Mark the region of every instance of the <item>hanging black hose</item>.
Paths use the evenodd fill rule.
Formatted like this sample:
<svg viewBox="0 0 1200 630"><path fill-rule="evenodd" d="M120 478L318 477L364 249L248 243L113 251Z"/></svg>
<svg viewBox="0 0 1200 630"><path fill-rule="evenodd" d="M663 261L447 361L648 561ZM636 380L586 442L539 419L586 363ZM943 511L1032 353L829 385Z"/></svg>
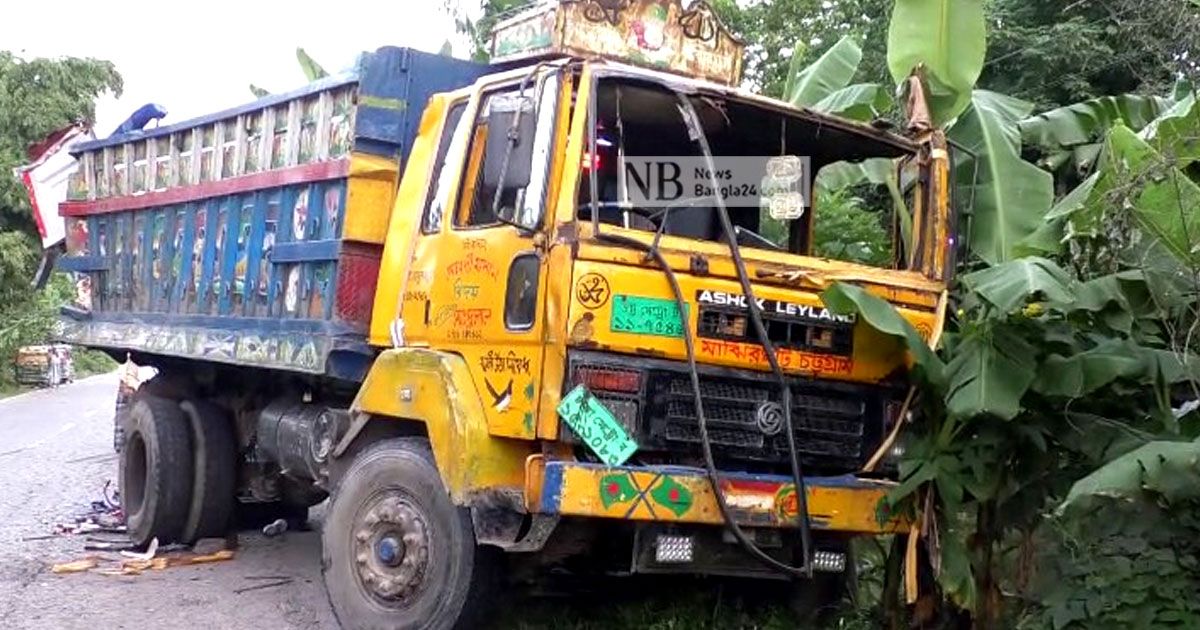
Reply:
<svg viewBox="0 0 1200 630"><path fill-rule="evenodd" d="M749 555L775 571L798 577L811 578L813 573L811 531L807 506L806 490L796 445L792 422L791 390L778 361L776 350L768 338L760 310L753 296L753 290L725 204L719 195L714 195L723 229L747 304L751 321L780 387L791 469L796 490L803 562L798 566L791 566L771 557L750 540L729 510L720 483L703 408L702 395L692 333L685 321L682 328L695 407L707 475L713 488L718 507L730 532ZM686 302L674 271L667 262L658 247L658 237L650 245L622 236L602 233L599 228L596 177L590 177L590 187L593 224L597 240L641 249L662 268L669 282L681 317L687 312ZM715 178L716 171L709 144L690 101L679 95L682 110L689 128L694 130L704 155L712 189L720 190ZM592 120L589 130L589 151L596 152L595 119L595 99L591 99L589 111ZM664 212L661 220L666 221L668 212Z"/></svg>

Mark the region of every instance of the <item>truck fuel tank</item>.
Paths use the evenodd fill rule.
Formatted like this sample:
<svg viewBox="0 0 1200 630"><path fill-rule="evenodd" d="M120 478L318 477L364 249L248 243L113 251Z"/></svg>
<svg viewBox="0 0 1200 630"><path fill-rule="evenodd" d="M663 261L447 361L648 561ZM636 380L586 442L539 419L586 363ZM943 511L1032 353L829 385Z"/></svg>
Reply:
<svg viewBox="0 0 1200 630"><path fill-rule="evenodd" d="M328 477L328 461L346 417L345 412L318 404L279 399L269 404L258 416L256 450L260 459L277 463L284 474L321 483Z"/></svg>

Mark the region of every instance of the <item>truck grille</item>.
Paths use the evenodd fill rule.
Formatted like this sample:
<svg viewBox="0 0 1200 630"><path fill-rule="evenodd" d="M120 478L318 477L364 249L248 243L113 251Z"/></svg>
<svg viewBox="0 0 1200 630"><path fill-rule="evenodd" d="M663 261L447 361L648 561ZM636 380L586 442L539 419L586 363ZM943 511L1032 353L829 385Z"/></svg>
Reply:
<svg viewBox="0 0 1200 630"><path fill-rule="evenodd" d="M624 356L592 351L571 351L570 375L563 393L578 384L580 375L588 377L593 392L637 438L639 456L658 463L697 465L702 461L702 445L690 377L683 362ZM885 406L898 393L889 387L790 377L792 418L796 447L807 474L841 474L858 470L882 439ZM790 456L783 424L780 387L771 373L699 365L703 407L714 458L723 469L786 472ZM637 380L596 377L608 373L638 374ZM562 437L569 442L579 443L563 422ZM774 409L775 423L764 422L765 411Z"/></svg>
<svg viewBox="0 0 1200 630"><path fill-rule="evenodd" d="M702 400L711 444L722 455L729 458L765 461L786 461L788 450L786 437L782 428L770 435L760 426L758 415L761 407L781 401L780 389L770 380L756 382L706 377L701 379ZM863 460L869 404L866 397L848 392L843 394L824 386L817 388L796 384L792 386L792 420L797 450L803 461L821 466L854 467ZM659 434L668 446L700 445L701 441L690 379L687 375L662 375L660 417L651 419L651 432Z"/></svg>

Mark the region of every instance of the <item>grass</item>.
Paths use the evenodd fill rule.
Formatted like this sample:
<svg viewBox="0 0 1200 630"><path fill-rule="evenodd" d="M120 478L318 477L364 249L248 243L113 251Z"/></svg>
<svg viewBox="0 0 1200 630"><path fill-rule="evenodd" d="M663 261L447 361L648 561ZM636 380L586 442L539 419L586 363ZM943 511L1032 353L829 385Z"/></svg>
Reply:
<svg viewBox="0 0 1200 630"><path fill-rule="evenodd" d="M846 630L875 629L878 625L869 612L857 609L848 601L842 602L838 609L817 623L803 621L794 614L789 605L789 584L777 581L692 578L668 575L609 578L595 581L583 588L574 585L565 592L537 596L530 594L506 598L496 626L501 630L605 630L609 628L632 630L796 630L823 628L836 628Z"/></svg>

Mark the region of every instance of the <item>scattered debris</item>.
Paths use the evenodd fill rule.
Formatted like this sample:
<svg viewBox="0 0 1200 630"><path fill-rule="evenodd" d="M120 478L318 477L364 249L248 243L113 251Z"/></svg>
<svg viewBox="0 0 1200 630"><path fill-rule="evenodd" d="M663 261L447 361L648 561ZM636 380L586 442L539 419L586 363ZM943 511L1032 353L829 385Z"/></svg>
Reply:
<svg viewBox="0 0 1200 630"><path fill-rule="evenodd" d="M120 507L119 493L110 479L105 484L102 490L102 499L92 502L87 512L75 517L71 523L60 523L55 528L55 534L114 533L126 533L125 517Z"/></svg>
<svg viewBox="0 0 1200 630"><path fill-rule="evenodd" d="M46 540L57 538L59 536L56 534L49 534L51 535L33 536L21 538L22 542L26 542Z"/></svg>
<svg viewBox="0 0 1200 630"><path fill-rule="evenodd" d="M209 555L222 550L234 548L236 546L228 544L227 538L204 538L196 541L191 547L191 551L198 555Z"/></svg>
<svg viewBox="0 0 1200 630"><path fill-rule="evenodd" d="M159 543L157 537L153 538L144 552L122 551L121 554L122 556L136 560L149 560L154 558L158 550Z"/></svg>
<svg viewBox="0 0 1200 630"><path fill-rule="evenodd" d="M95 556L90 556L79 560L56 564L51 567L51 572L55 574L63 574L83 572L96 567L99 563L99 557Z"/></svg>
<svg viewBox="0 0 1200 630"><path fill-rule="evenodd" d="M250 586L239 588L234 590L234 594L241 594L246 592L281 586L289 584L293 582L293 578L287 577L274 581L261 583Z"/></svg>
<svg viewBox="0 0 1200 630"><path fill-rule="evenodd" d="M112 481L105 483L102 500L93 501L87 512L75 518L73 523L63 523L56 526L54 534L28 538L24 540L47 540L63 534L87 534L84 551L120 552L120 559L98 555L90 555L78 560L53 565L51 571L57 574L75 573L92 571L101 575L118 576L138 575L147 570L162 570L170 567L203 564L234 559L237 542L236 534L223 538L202 539L191 547L180 544L160 544L156 537L141 552L128 538L118 491ZM287 522L281 520L268 526L277 528L276 534L286 530ZM92 534L120 535L120 537L103 537Z"/></svg>
<svg viewBox="0 0 1200 630"><path fill-rule="evenodd" d="M288 528L288 522L284 519L280 518L263 527L262 532L266 537L274 537L284 533Z"/></svg>
<svg viewBox="0 0 1200 630"><path fill-rule="evenodd" d="M126 542L119 542L106 541L102 542L96 542L84 545L84 551L115 551L124 553L137 549L136 545Z"/></svg>

